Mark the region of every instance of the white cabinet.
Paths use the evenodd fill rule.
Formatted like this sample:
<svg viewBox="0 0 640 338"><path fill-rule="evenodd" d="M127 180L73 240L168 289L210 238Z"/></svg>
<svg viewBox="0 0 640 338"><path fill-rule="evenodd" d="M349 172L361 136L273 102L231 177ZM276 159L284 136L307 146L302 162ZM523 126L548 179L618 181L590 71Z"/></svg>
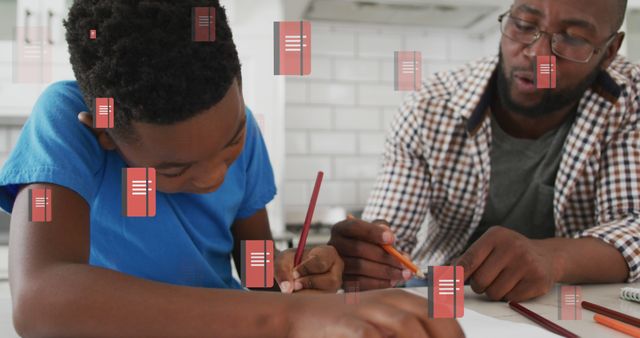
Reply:
<svg viewBox="0 0 640 338"><path fill-rule="evenodd" d="M44 88L52 82L67 79L73 79L73 73L71 69L62 20L66 17L70 1L64 0L0 0L0 9L10 10L0 13L0 17L4 23L0 27L0 74L0 116L25 116L29 114L35 101Z"/></svg>
<svg viewBox="0 0 640 338"><path fill-rule="evenodd" d="M640 4L638 4L638 7L630 7L627 13L626 30L627 34L626 38L627 50L628 55L630 59L636 62L640 62Z"/></svg>

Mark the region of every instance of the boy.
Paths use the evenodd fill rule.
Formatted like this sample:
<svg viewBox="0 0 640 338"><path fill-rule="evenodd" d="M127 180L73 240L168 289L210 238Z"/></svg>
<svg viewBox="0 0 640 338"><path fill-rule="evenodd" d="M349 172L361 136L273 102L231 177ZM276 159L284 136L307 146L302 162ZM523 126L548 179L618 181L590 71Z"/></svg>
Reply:
<svg viewBox="0 0 640 338"><path fill-rule="evenodd" d="M243 103L239 60L224 11L215 1L93 1L75 1L66 20L67 40L77 82L60 82L49 87L38 100L13 152L0 173L0 207L12 213L10 247L10 279L16 331L23 336L82 336L309 337L322 336L377 337L383 334L419 337L461 334L455 321L439 321L437 326L427 320L426 301L397 290L362 294L358 305L342 307L343 299L336 295L287 295L243 292L231 274L230 253L239 269L241 240L271 238L265 206L276 193L267 152L253 116ZM277 255L275 278L284 294L303 289L335 292L341 285L342 262L332 247L324 246L307 251L300 266L294 268L291 250ZM122 217L121 177L123 168L156 169L156 217ZM200 6L215 6L215 42L193 42L191 38L191 9ZM30 220L30 194L41 188L49 189L51 217L46 223ZM96 98L113 98L115 115L113 129L94 128ZM97 38L89 38L93 29Z"/></svg>

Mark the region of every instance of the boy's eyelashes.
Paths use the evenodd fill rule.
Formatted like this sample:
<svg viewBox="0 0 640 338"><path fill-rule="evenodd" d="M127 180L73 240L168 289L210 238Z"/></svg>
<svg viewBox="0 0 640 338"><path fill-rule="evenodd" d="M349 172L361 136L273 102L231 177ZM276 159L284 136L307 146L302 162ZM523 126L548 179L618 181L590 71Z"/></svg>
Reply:
<svg viewBox="0 0 640 338"><path fill-rule="evenodd" d="M237 137L232 143L230 143L228 147L231 147L236 145L240 143L242 139L241 137Z"/></svg>

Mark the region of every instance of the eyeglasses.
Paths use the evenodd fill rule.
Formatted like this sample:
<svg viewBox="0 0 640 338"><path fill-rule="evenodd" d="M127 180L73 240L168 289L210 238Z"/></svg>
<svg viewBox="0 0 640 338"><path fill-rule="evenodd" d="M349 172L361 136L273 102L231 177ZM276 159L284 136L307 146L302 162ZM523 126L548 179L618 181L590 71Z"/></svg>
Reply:
<svg viewBox="0 0 640 338"><path fill-rule="evenodd" d="M593 56L601 52L613 39L617 35L617 31L611 35L601 47L596 47L582 38L571 36L565 33L552 33L540 30L538 26L530 22L511 16L510 10L499 16L498 21L500 22L501 32L504 36L514 41L529 45L533 44L546 34L551 36L551 44L552 52L557 56L574 62L583 63L588 63Z"/></svg>

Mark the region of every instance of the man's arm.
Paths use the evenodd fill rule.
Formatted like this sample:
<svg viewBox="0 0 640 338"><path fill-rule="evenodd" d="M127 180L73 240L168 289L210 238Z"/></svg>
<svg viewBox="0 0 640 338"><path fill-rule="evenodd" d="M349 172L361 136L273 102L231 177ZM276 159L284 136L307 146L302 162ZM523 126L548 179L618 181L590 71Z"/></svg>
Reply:
<svg viewBox="0 0 640 338"><path fill-rule="evenodd" d="M628 267L627 282L633 282L640 278L640 221L640 77L636 76L633 80L633 84L629 90L629 99L624 110L625 117L613 138L603 151L599 174L597 180L596 202L598 221L598 225L580 232L578 236L584 238L594 238L603 242L616 249L622 255Z"/></svg>
<svg viewBox="0 0 640 338"><path fill-rule="evenodd" d="M492 299L523 300L545 294L555 282L578 283L636 281L640 276L640 197L639 191L640 183L640 86L636 77L627 97L621 95L624 109L614 111L610 114L620 114L620 126L602 152L599 166L600 170L595 181L597 223L587 229L575 229L572 233L576 238L556 238L541 240L530 240L515 232L499 227L492 227L462 255L457 262L465 267L465 278L470 279L473 290L480 293L485 292Z"/></svg>
<svg viewBox="0 0 640 338"><path fill-rule="evenodd" d="M423 106L428 99L419 94L407 98L395 119L387 138L382 167L368 201L361 220L349 219L334 225L329 243L336 248L345 262L344 279L358 282L361 290L393 287L399 281L411 278L411 272L400 264L380 246L384 244L392 244L405 253L411 253L417 243L417 234L428 212L429 170L425 161L427 147L423 138L425 115L428 115Z"/></svg>
<svg viewBox="0 0 640 338"><path fill-rule="evenodd" d="M627 264L620 252L614 247L594 238L555 238L540 240L532 240L510 229L497 226L491 228L473 244L469 248L456 263L464 267L465 280L469 280L474 293L485 293L492 300L522 301L543 295L550 291L556 283L590 283L623 282L628 276Z"/></svg>
<svg viewBox="0 0 640 338"><path fill-rule="evenodd" d="M557 253L556 266L558 271L557 276L557 282L572 284L583 283L621 283L625 281L629 274L629 268L622 254L614 247L602 241L595 238L579 238L575 239L565 238L550 238L552 239L539 240L541 247L546 251Z"/></svg>

